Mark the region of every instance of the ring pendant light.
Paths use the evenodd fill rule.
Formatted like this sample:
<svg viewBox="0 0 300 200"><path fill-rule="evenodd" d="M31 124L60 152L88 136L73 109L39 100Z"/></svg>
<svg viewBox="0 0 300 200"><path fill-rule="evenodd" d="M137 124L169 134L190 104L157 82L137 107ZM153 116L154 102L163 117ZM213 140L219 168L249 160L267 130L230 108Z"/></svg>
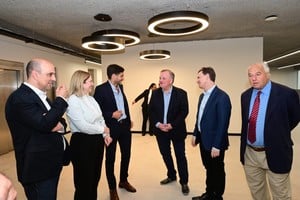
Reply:
<svg viewBox="0 0 300 200"><path fill-rule="evenodd" d="M140 59L147 60L160 60L169 59L170 57L170 51L164 50L146 50L141 52L140 53Z"/></svg>
<svg viewBox="0 0 300 200"><path fill-rule="evenodd" d="M192 34L206 30L209 25L208 19L209 19L207 15L203 13L192 11L172 11L174 12L169 12L160 14L153 17L148 21L148 30L152 33L159 35L168 36L180 36ZM176 24L177 23L187 23L191 24L192 23L193 25L185 27L179 28L167 28L167 26L170 27Z"/></svg>
<svg viewBox="0 0 300 200"><path fill-rule="evenodd" d="M88 50L103 51L117 51L122 50L125 48L124 41L123 39L119 38L105 36L99 35L92 35L90 36L89 36L82 38L82 47L88 49Z"/></svg>
<svg viewBox="0 0 300 200"><path fill-rule="evenodd" d="M125 43L125 46L130 46L138 44L140 41L140 37L138 33L132 31L117 29L110 29L108 30L102 30L92 33L92 36L103 35L103 36L116 37L124 39Z"/></svg>

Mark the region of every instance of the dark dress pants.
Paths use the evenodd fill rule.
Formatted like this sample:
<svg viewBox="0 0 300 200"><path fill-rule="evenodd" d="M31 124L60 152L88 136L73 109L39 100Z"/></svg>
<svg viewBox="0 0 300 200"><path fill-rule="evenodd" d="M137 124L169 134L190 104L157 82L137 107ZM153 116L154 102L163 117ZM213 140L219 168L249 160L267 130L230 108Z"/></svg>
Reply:
<svg viewBox="0 0 300 200"><path fill-rule="evenodd" d="M24 189L26 196L28 200L56 200L57 196L57 189L59 177L59 175L54 177L41 181L28 184L23 184Z"/></svg>
<svg viewBox="0 0 300 200"><path fill-rule="evenodd" d="M149 117L148 106L143 106L142 109L143 118L142 127L142 134L145 134L146 132L148 119Z"/></svg>
<svg viewBox="0 0 300 200"><path fill-rule="evenodd" d="M215 199L221 199L225 189L225 175L226 177L224 166L224 161L225 151L220 151L220 155L218 157L212 158L211 155L211 151L209 151L205 150L202 144L200 142L200 150L201 154L202 162L206 170L206 191L209 195L213 195Z"/></svg>
<svg viewBox="0 0 300 200"><path fill-rule="evenodd" d="M70 143L71 155L71 159L73 166L73 173L75 189L74 200L97 200L97 189L101 174L102 163L104 150L104 140L102 134L94 135L90 135L82 133L73 133L71 139Z"/></svg>
<svg viewBox="0 0 300 200"><path fill-rule="evenodd" d="M167 168L167 176L172 179L176 179L176 171L174 165L173 159L171 153L171 142L172 142L176 158L177 166L180 179L180 181L179 179L180 184L187 184L188 182L188 171L187 160L185 154L185 139L179 140L175 140L171 138L167 133L164 134L157 134L156 138L158 143L159 149L165 164Z"/></svg>
<svg viewBox="0 0 300 200"><path fill-rule="evenodd" d="M131 151L131 133L128 127L128 125L122 124L118 124L118 127L115 127L110 129L111 133L111 136L113 139L112 143L106 148L106 158L105 162L106 170L106 174L109 187L110 190L115 190L116 188L116 178L114 172L114 166L116 154L116 151L117 143L119 143L120 151L121 155L120 174L120 182L122 182L127 181L128 175L128 171L130 159Z"/></svg>

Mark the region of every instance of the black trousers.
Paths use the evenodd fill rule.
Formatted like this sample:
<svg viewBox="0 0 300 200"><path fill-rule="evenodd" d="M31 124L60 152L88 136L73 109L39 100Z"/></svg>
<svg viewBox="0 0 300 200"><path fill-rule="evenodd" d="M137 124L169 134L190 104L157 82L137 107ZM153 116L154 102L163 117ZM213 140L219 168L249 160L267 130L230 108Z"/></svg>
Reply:
<svg viewBox="0 0 300 200"><path fill-rule="evenodd" d="M131 153L131 140L132 138L131 133L127 125L122 124L118 124L118 127L111 128L110 130L111 136L113 139L112 143L106 148L106 158L105 162L106 170L106 175L110 191L116 189L116 178L114 172L114 168L116 153L117 143L119 143L120 150L121 156L120 171L120 175L119 179L121 183L122 182L127 181L128 175L128 171Z"/></svg>
<svg viewBox="0 0 300 200"><path fill-rule="evenodd" d="M57 198L57 188L59 179L59 175L48 179L41 181L28 184L22 184L24 188L25 193L28 200L56 200Z"/></svg>
<svg viewBox="0 0 300 200"><path fill-rule="evenodd" d="M174 140L167 133L165 134L160 134L156 136L156 137L161 155L167 168L167 176L172 179L176 179L176 171L174 165L173 159L171 153L171 141L173 145L176 158L177 166L180 179L180 181L179 179L180 184L187 184L188 182L188 170L187 161L185 153L185 139L179 140Z"/></svg>
<svg viewBox="0 0 300 200"><path fill-rule="evenodd" d="M74 200L97 200L97 189L101 174L102 163L104 150L104 141L102 135L90 135L82 133L74 133L71 137L70 145L71 155L71 160L73 167L73 173L75 189Z"/></svg>
<svg viewBox="0 0 300 200"><path fill-rule="evenodd" d="M200 141L200 150L201 154L202 162L206 170L206 191L209 195L213 195L217 199L221 199L225 189L225 175L226 177L224 166L224 161L225 151L220 151L220 155L218 157L212 158L211 155L211 151L208 151L204 149Z"/></svg>
<svg viewBox="0 0 300 200"><path fill-rule="evenodd" d="M149 120L149 114L148 107L144 106L145 107L142 107L143 120L142 125L142 133L144 134L146 133L148 118ZM150 128L149 130L151 130Z"/></svg>

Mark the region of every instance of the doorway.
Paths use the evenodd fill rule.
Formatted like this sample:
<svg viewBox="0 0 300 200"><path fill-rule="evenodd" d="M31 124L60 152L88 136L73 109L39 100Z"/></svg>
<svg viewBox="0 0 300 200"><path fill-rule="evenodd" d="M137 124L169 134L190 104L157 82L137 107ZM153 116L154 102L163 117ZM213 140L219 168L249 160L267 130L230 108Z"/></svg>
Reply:
<svg viewBox="0 0 300 200"><path fill-rule="evenodd" d="M5 117L5 106L7 99L11 93L15 90L20 86L24 79L23 75L24 67L24 63L2 60L0 58L0 155L8 152L13 150L12 140L11 137L7 123Z"/></svg>

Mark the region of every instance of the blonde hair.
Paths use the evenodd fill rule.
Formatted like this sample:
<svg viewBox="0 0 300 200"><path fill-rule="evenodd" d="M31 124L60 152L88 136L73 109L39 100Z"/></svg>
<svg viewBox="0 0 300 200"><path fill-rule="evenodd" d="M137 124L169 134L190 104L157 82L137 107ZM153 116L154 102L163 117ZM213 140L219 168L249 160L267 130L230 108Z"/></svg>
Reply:
<svg viewBox="0 0 300 200"><path fill-rule="evenodd" d="M84 95L83 90L83 85L86 81L91 75L88 72L80 70L76 70L78 71L75 71L71 78L70 84L70 88L69 90L71 94L75 94L77 96L82 96Z"/></svg>

